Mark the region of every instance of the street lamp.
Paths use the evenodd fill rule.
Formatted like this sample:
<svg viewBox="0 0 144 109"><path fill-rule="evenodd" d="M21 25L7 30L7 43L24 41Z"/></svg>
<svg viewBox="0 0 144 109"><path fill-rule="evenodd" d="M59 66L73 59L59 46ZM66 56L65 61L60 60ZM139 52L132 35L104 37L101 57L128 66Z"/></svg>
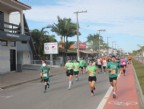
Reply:
<svg viewBox="0 0 144 109"><path fill-rule="evenodd" d="M80 56L79 55L79 36L80 32L79 34L79 29L78 16L79 13L86 13L87 11L88 10L84 11L77 11L73 13L76 14L77 22L77 59L78 61Z"/></svg>
<svg viewBox="0 0 144 109"><path fill-rule="evenodd" d="M100 56L100 32L102 32L107 31L104 29L98 29L100 30L96 30L99 32L99 58Z"/></svg>

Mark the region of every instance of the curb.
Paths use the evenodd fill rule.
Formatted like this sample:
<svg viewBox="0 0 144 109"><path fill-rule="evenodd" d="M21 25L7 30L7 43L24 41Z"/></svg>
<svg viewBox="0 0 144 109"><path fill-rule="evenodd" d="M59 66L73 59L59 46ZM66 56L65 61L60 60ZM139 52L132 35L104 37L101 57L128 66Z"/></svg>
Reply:
<svg viewBox="0 0 144 109"><path fill-rule="evenodd" d="M1 90L9 88L20 85L24 84L35 81L40 80L40 76L39 78L31 79L26 81L22 81L17 83L12 84L0 87L0 89L3 89ZM58 73L56 73L49 76L51 77L64 73L62 72Z"/></svg>
<svg viewBox="0 0 144 109"><path fill-rule="evenodd" d="M138 95L139 95L140 107L143 109L144 109L144 96L141 88L137 77L135 69L133 65L133 62L132 64L131 62L134 73L135 81L137 89Z"/></svg>
<svg viewBox="0 0 144 109"><path fill-rule="evenodd" d="M40 79L38 78L36 79L34 79L21 82L9 85L1 87L0 88L1 89L5 89L9 88L20 85L30 82L35 81Z"/></svg>

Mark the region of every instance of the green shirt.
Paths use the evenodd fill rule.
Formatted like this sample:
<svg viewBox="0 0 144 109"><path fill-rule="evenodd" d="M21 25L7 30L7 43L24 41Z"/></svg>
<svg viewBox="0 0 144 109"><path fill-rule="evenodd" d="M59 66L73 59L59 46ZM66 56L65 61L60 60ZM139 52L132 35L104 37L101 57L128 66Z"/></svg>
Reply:
<svg viewBox="0 0 144 109"><path fill-rule="evenodd" d="M44 74L42 76L44 79L49 78L49 74L50 68L49 67L45 67L41 66L40 71Z"/></svg>
<svg viewBox="0 0 144 109"><path fill-rule="evenodd" d="M82 66L83 68L86 64L86 61L84 60L79 60L81 68Z"/></svg>
<svg viewBox="0 0 144 109"><path fill-rule="evenodd" d="M96 76L96 72L97 68L96 66L92 66L91 68L91 66L87 66L86 69L88 72L89 76Z"/></svg>
<svg viewBox="0 0 144 109"><path fill-rule="evenodd" d="M79 71L80 64L77 62L72 63L74 64L74 71Z"/></svg>
<svg viewBox="0 0 144 109"><path fill-rule="evenodd" d="M113 75L110 71L109 76L111 78L119 76L118 75L118 73L119 63L115 62L108 62L107 67L107 69L111 69L112 71L113 73L114 71Z"/></svg>
<svg viewBox="0 0 144 109"><path fill-rule="evenodd" d="M74 65L72 62L67 62L65 65L67 68L69 70L73 69Z"/></svg>

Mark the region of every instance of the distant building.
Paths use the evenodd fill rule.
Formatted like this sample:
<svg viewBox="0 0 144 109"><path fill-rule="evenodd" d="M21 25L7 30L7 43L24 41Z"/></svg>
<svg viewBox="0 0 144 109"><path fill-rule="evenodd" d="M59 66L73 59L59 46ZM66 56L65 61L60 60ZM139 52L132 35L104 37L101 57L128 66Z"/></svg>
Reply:
<svg viewBox="0 0 144 109"><path fill-rule="evenodd" d="M30 35L27 23L23 13L24 10L28 10L32 8L31 7L25 4L20 2L17 0L1 0L0 3L0 74L2 73L6 73L12 71L20 71L20 69L21 65L26 64L30 64L32 59L33 59L34 47ZM20 16L19 15L20 19L19 25L12 23L10 23L10 14L14 12L19 12Z"/></svg>

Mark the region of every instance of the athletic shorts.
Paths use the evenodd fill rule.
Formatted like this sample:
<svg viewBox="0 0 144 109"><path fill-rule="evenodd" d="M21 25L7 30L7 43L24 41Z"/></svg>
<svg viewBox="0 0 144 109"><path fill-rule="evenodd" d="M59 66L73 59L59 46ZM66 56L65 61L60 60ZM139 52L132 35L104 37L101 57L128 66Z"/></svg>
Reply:
<svg viewBox="0 0 144 109"><path fill-rule="evenodd" d="M112 82L113 80L117 80L117 77L112 77L114 78L109 78L109 81Z"/></svg>
<svg viewBox="0 0 144 109"><path fill-rule="evenodd" d="M106 66L103 66L103 69L106 69Z"/></svg>
<svg viewBox="0 0 144 109"><path fill-rule="evenodd" d="M89 76L88 79L89 82L95 81L95 83L97 79L96 76Z"/></svg>
<svg viewBox="0 0 144 109"><path fill-rule="evenodd" d="M49 78L44 78L44 82L48 82L49 80Z"/></svg>
<svg viewBox="0 0 144 109"><path fill-rule="evenodd" d="M69 70L66 71L66 76L74 75L73 74L73 69Z"/></svg>
<svg viewBox="0 0 144 109"><path fill-rule="evenodd" d="M97 65L99 69L100 68L101 70L101 65Z"/></svg>
<svg viewBox="0 0 144 109"><path fill-rule="evenodd" d="M88 67L86 66L85 64L84 68Z"/></svg>
<svg viewBox="0 0 144 109"><path fill-rule="evenodd" d="M78 68L83 69L83 67L81 66Z"/></svg>
<svg viewBox="0 0 144 109"><path fill-rule="evenodd" d="M74 71L74 75L78 75L79 73L79 71Z"/></svg>
<svg viewBox="0 0 144 109"><path fill-rule="evenodd" d="M126 65L120 65L121 69L122 68L126 67Z"/></svg>

